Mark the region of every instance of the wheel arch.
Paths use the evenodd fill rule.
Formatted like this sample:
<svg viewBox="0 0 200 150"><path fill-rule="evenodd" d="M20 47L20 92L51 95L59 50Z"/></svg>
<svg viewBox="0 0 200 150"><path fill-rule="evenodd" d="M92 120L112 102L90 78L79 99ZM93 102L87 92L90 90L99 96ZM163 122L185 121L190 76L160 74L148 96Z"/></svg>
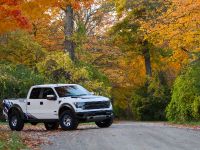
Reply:
<svg viewBox="0 0 200 150"><path fill-rule="evenodd" d="M75 112L75 111L73 107L69 104L67 103L65 103L61 105L58 112L59 117L63 111L68 110L73 112L74 114Z"/></svg>
<svg viewBox="0 0 200 150"><path fill-rule="evenodd" d="M22 114L24 114L20 106L16 104L15 104L9 109L8 113L8 117L9 117L11 113L17 111L15 112L19 112L21 118L24 119L24 115Z"/></svg>

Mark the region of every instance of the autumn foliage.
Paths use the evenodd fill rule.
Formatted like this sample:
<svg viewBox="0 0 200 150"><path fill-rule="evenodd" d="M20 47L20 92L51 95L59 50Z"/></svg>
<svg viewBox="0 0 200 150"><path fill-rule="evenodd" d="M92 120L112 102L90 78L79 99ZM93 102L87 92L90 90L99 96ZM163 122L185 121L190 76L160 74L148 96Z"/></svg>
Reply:
<svg viewBox="0 0 200 150"><path fill-rule="evenodd" d="M23 2L23 0L1 0L0 3L0 32L3 32L12 30L18 28L28 28L29 25L27 17L24 16L22 10L21 11L21 6Z"/></svg>

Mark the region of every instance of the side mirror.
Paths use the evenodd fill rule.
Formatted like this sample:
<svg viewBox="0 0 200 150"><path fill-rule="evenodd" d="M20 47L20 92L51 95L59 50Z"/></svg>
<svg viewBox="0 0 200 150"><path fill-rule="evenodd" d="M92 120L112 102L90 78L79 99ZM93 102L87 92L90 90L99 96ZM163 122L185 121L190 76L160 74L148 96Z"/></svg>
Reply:
<svg viewBox="0 0 200 150"><path fill-rule="evenodd" d="M57 97L54 95L47 95L47 100L57 100Z"/></svg>

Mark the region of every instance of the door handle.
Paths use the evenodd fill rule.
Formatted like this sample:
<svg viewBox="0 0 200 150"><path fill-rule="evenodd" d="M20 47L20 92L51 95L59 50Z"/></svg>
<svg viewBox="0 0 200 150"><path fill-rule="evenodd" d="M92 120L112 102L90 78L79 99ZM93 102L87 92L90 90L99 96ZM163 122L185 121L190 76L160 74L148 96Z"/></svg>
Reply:
<svg viewBox="0 0 200 150"><path fill-rule="evenodd" d="M30 102L27 102L27 105L30 105Z"/></svg>
<svg viewBox="0 0 200 150"><path fill-rule="evenodd" d="M40 102L40 105L43 105L43 102Z"/></svg>

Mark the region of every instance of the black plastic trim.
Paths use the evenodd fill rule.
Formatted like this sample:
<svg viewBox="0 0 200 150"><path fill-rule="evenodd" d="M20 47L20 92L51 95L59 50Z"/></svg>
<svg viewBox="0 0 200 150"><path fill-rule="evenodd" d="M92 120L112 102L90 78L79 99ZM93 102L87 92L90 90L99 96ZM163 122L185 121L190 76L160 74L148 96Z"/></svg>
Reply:
<svg viewBox="0 0 200 150"><path fill-rule="evenodd" d="M21 118L24 119L24 117L25 119L24 114L20 106L16 104L12 105L12 106L8 111L8 117L11 110L12 111L13 109L17 109L15 110L19 111Z"/></svg>
<svg viewBox="0 0 200 150"><path fill-rule="evenodd" d="M62 104L59 108L58 114L60 114L60 110L64 107L68 107L69 109L75 113L75 111L73 107L69 104L67 103L63 103L65 104Z"/></svg>
<svg viewBox="0 0 200 150"><path fill-rule="evenodd" d="M76 115L77 119L81 122L89 122L103 120L109 118L113 118L114 114L113 116L113 111L111 110L103 110L101 111L95 111L81 112L77 112ZM102 118L100 117L99 119L98 116L102 116Z"/></svg>

